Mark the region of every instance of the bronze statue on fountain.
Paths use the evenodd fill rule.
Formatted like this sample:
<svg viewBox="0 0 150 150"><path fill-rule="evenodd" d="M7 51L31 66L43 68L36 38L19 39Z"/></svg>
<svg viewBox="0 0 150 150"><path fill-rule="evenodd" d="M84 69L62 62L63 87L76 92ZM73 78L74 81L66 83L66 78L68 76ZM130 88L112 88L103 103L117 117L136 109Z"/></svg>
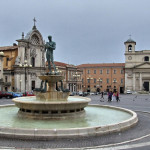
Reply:
<svg viewBox="0 0 150 150"><path fill-rule="evenodd" d="M46 42L45 46L46 56L46 60L47 58L49 72L42 76L39 76L40 80L41 78L41 83L40 88L35 88L34 90L35 96L36 94L37 99L41 100L52 101L60 101L64 100L68 101L67 100L70 91L68 89L64 89L63 84L63 82L64 76L60 75L60 74L56 69L56 67L54 63L53 50L57 49L56 48L56 43L52 41L52 36L48 36L49 42ZM58 84L60 81L60 88L58 88ZM51 64L52 64L54 71L52 71ZM47 82L49 87L47 90ZM43 86L44 83L44 88Z"/></svg>

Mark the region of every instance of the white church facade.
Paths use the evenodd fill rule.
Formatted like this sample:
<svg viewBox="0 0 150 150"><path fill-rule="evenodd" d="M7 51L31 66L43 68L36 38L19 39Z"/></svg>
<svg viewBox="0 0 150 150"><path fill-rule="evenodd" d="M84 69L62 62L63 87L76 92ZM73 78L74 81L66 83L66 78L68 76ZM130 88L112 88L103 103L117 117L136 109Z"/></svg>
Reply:
<svg viewBox="0 0 150 150"><path fill-rule="evenodd" d="M125 43L124 41L125 47L125 92L128 90L139 92L140 91L150 91L150 50L146 50L136 51L135 48L136 42L130 38Z"/></svg>
<svg viewBox="0 0 150 150"><path fill-rule="evenodd" d="M35 25L34 25L31 31L24 37L24 33L22 33L22 38L18 40L17 39L18 45L18 55L15 62L14 69L14 81L15 79L14 87L15 91L18 91L23 92L24 90L29 91L33 90L36 87L40 87L40 78L39 80L38 76L45 72L45 57L44 42L41 34L37 29Z"/></svg>

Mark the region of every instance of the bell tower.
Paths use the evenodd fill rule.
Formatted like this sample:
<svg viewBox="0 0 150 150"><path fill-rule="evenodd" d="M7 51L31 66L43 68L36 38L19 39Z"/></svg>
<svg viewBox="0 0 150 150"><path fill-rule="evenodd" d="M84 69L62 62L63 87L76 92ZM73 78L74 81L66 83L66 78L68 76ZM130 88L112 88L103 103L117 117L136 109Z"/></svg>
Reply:
<svg viewBox="0 0 150 150"><path fill-rule="evenodd" d="M136 42L135 41L131 39L131 34L130 37L127 41L124 42L125 46L125 53L127 53L130 52L128 53L135 52L135 48Z"/></svg>

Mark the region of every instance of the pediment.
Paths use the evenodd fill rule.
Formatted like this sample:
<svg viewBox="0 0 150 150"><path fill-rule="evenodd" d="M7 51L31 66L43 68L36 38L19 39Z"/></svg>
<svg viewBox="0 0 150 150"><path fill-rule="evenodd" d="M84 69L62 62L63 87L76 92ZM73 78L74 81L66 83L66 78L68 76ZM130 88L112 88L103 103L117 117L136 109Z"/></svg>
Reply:
<svg viewBox="0 0 150 150"><path fill-rule="evenodd" d="M132 68L138 68L145 69L150 68L150 63L149 62L145 62L138 65L136 65Z"/></svg>

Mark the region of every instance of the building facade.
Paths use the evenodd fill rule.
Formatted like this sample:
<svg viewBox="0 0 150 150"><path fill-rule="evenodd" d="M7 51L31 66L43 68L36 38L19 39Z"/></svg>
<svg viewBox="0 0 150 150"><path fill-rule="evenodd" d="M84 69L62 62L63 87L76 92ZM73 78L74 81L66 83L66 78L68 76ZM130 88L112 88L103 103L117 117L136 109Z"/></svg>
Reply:
<svg viewBox="0 0 150 150"><path fill-rule="evenodd" d="M124 91L125 84L124 75L125 71L124 70L125 64L123 63L107 63L105 64L83 64L78 66L78 68L82 69L83 71L82 85L84 93L85 91L90 92L111 91L117 91L121 93L125 92Z"/></svg>
<svg viewBox="0 0 150 150"><path fill-rule="evenodd" d="M21 39L17 40L18 44L19 45L15 44L12 46L0 47L0 51L4 52L4 56L3 71L4 69L3 76L4 83L3 90L6 91L15 91L19 92L32 91L35 87L39 87L40 85L40 80L38 76L45 72L45 57L44 42L41 34L37 29L35 25L34 25L31 31L27 33L27 34L24 38L24 33L22 33L22 35Z"/></svg>
<svg viewBox="0 0 150 150"><path fill-rule="evenodd" d="M0 51L4 53L3 64L3 83L4 81L3 90L6 91L10 91L14 90L14 67L13 67L15 63L16 58L18 54L18 46L15 44L12 45L14 46L10 46L0 47Z"/></svg>
<svg viewBox="0 0 150 150"><path fill-rule="evenodd" d="M31 31L27 33L27 34L24 38L24 33L22 33L22 38L18 40L17 39L18 45L18 53L17 57L15 61L14 68L14 77L15 83L14 85L15 91L19 91L22 92L27 91L31 91L37 87L40 87L40 84L41 82L38 76L45 72L45 54L44 43L43 38L41 34L37 29L35 25L34 25Z"/></svg>
<svg viewBox="0 0 150 150"><path fill-rule="evenodd" d="M125 47L125 91L129 90L134 91L150 91L150 50L147 50L135 51L135 48L136 42L130 38L125 43L124 41Z"/></svg>
<svg viewBox="0 0 150 150"><path fill-rule="evenodd" d="M64 88L65 89L69 89L71 93L72 92L77 92L82 91L82 75L83 73L81 69L77 68L77 66L72 65L60 62L54 61L56 62L54 62L58 72L60 72L61 75L64 76L63 84ZM48 73L48 68L46 69L47 71ZM60 84L59 85L60 87Z"/></svg>
<svg viewBox="0 0 150 150"><path fill-rule="evenodd" d="M3 61L4 53L2 52L0 52L0 91L3 91L3 87L4 83L3 78Z"/></svg>

